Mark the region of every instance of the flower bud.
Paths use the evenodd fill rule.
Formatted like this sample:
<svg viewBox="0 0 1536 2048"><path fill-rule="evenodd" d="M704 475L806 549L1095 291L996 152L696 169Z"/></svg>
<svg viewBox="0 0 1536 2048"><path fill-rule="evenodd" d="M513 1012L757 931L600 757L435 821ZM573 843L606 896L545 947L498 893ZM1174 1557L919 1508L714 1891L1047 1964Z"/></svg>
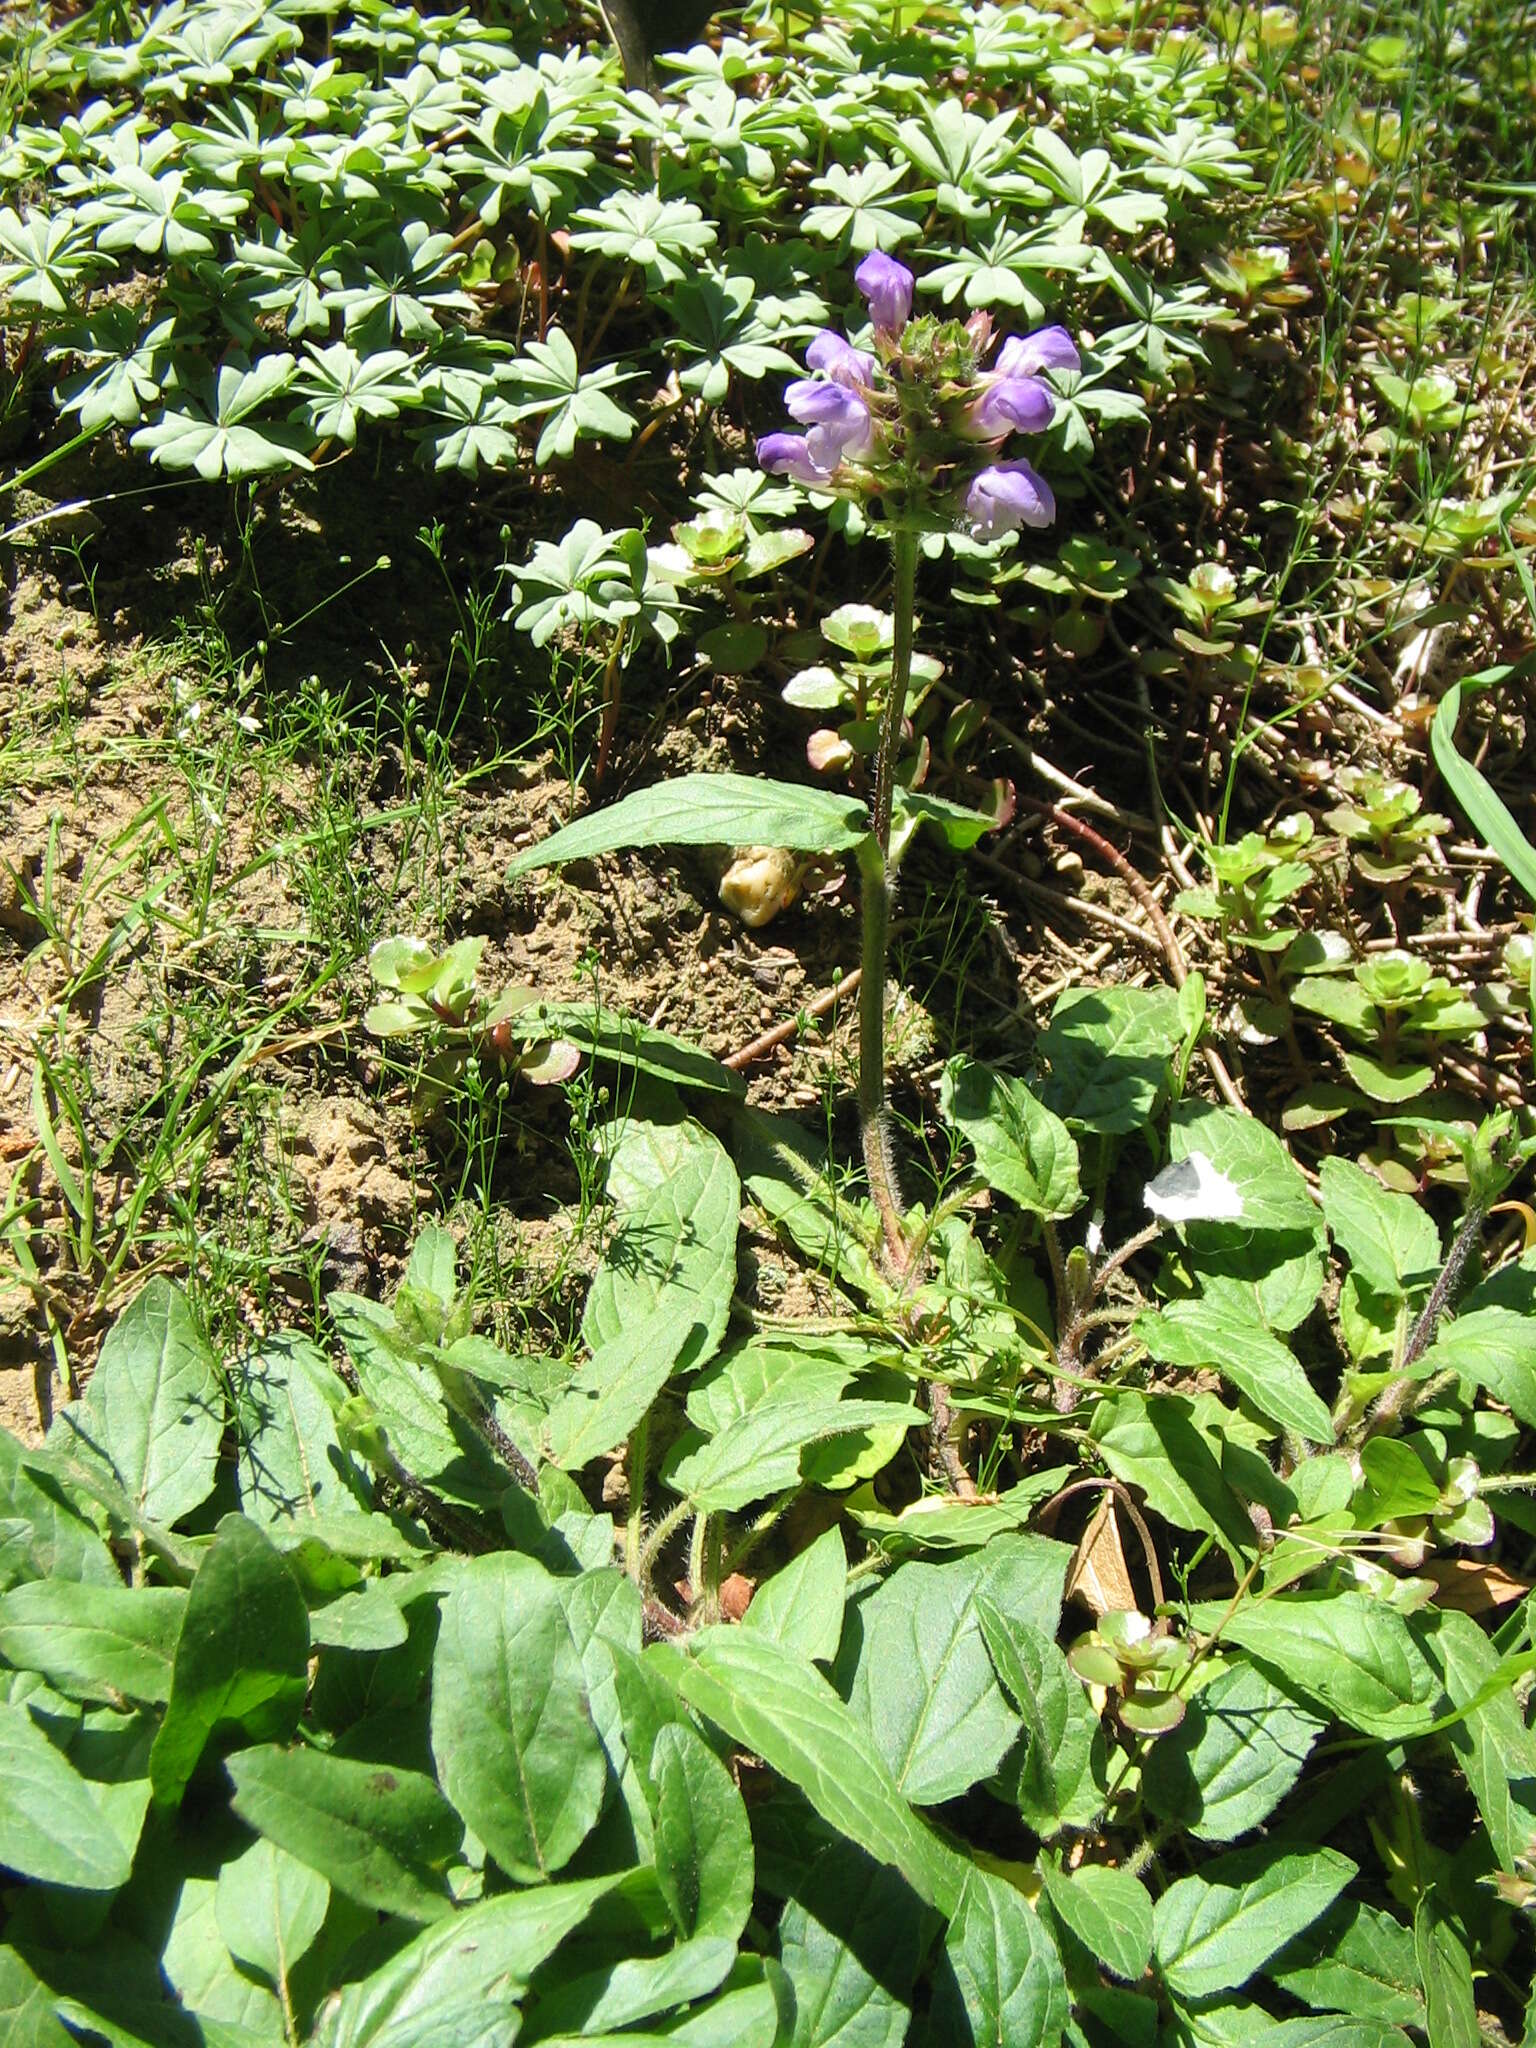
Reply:
<svg viewBox="0 0 1536 2048"><path fill-rule="evenodd" d="M872 323L878 332L894 338L900 334L910 316L915 282L913 273L903 264L879 250L866 257L855 272L855 283L866 301Z"/></svg>

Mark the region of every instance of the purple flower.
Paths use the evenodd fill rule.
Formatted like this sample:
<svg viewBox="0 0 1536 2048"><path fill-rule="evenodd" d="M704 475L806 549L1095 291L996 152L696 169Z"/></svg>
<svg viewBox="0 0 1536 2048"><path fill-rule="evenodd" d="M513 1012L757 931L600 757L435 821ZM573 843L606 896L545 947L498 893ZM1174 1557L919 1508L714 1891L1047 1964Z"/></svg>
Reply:
<svg viewBox="0 0 1536 2048"><path fill-rule="evenodd" d="M771 474L785 475L802 484L814 485L825 482L827 473L813 461L806 437L784 433L775 433L759 439L755 445L758 464Z"/></svg>
<svg viewBox="0 0 1536 2048"><path fill-rule="evenodd" d="M1033 376L1000 376L988 382L968 414L967 431L976 438L986 440L1001 439L1012 429L1028 432L1041 431L1051 423L1055 410L1055 398L1041 378Z"/></svg>
<svg viewBox="0 0 1536 2048"><path fill-rule="evenodd" d="M871 383L876 363L873 357L856 349L841 335L832 330L822 330L812 340L806 352L806 362L811 369L822 371L830 380L851 390L868 388Z"/></svg>
<svg viewBox="0 0 1536 2048"><path fill-rule="evenodd" d="M792 419L810 429L807 439L811 460L828 472L843 460L864 455L872 442L873 421L868 407L858 393L836 382L804 379L791 383L785 393L785 405Z"/></svg>
<svg viewBox="0 0 1536 2048"><path fill-rule="evenodd" d="M995 371L1002 377L1037 377L1048 369L1081 370L1081 361L1078 351L1066 329L1054 324L1023 337L1010 337L1000 349Z"/></svg>
<svg viewBox="0 0 1536 2048"><path fill-rule="evenodd" d="M1031 465L1023 461L986 467L973 479L964 505L975 538L993 539L1024 526L1036 529L1047 527L1055 517L1055 503L1052 491Z"/></svg>
<svg viewBox="0 0 1536 2048"><path fill-rule="evenodd" d="M905 326L912 307L915 280L912 270L878 250L865 257L855 272L855 283L866 300L872 322L877 331L893 337L898 336Z"/></svg>

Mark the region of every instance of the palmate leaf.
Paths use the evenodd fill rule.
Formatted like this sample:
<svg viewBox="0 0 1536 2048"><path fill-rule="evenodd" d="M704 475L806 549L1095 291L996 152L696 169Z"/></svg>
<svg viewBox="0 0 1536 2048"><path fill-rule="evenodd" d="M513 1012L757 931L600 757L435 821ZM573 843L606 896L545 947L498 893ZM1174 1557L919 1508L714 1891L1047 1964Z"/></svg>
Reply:
<svg viewBox="0 0 1536 2048"><path fill-rule="evenodd" d="M577 228L570 236L572 248L592 250L608 259L635 265L653 286L679 283L717 240L717 229L692 202L661 198L653 192L618 192L598 208L581 209L572 216Z"/></svg>
<svg viewBox="0 0 1536 2048"><path fill-rule="evenodd" d="M388 419L422 402L419 381L403 374L419 359L402 350L384 350L361 356L344 340L322 348L309 344L292 380L295 393L306 401L299 415L313 434L322 439L334 439L347 448L355 445L359 421Z"/></svg>
<svg viewBox="0 0 1536 2048"><path fill-rule="evenodd" d="M293 358L279 352L262 356L254 363L232 352L215 373L205 372L168 388L166 410L131 436L133 446L145 449L157 465L172 470L193 470L207 482L223 476L233 479L313 466L303 448L311 436L295 425L255 419L261 408L287 390L297 371Z"/></svg>
<svg viewBox="0 0 1536 2048"><path fill-rule="evenodd" d="M515 420L542 418L544 423L534 456L540 467L555 457L567 458L573 453L578 437L629 440L637 423L608 394L619 385L631 381L638 373L611 364L583 373L569 338L558 326L550 328L544 341L531 341L526 352L499 372Z"/></svg>
<svg viewBox="0 0 1536 2048"><path fill-rule="evenodd" d="M136 165L120 165L100 197L88 201L79 212L80 225L95 230L95 246L104 253L117 254L131 251L140 256L160 255L173 263L216 254L216 238L251 204L248 194L190 184L184 172L170 168L157 175Z"/></svg>
<svg viewBox="0 0 1536 2048"><path fill-rule="evenodd" d="M87 229L71 214L50 215L35 209L23 219L11 207L0 208L0 292L17 307L30 306L42 312L62 315L68 311L72 292L104 264Z"/></svg>

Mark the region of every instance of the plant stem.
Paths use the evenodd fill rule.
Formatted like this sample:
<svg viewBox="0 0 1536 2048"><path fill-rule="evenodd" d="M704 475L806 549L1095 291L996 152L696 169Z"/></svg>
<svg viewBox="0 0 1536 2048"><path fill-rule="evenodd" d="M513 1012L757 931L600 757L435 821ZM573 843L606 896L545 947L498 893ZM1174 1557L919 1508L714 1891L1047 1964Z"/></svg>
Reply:
<svg viewBox="0 0 1536 2048"><path fill-rule="evenodd" d="M636 1426L629 1439L627 1461L629 1499L625 1533L625 1561L627 1574L638 1583L641 1575L644 1503L649 1426L648 1412Z"/></svg>
<svg viewBox="0 0 1536 2048"><path fill-rule="evenodd" d="M866 1170L893 1264L904 1273L911 1260L902 1225L902 1204L886 1114L885 1073L885 995L893 873L889 856L896 766L911 675L918 536L900 526L892 532L894 634L890 684L875 762L872 844L860 856L863 932L860 996L860 1060L859 1109Z"/></svg>

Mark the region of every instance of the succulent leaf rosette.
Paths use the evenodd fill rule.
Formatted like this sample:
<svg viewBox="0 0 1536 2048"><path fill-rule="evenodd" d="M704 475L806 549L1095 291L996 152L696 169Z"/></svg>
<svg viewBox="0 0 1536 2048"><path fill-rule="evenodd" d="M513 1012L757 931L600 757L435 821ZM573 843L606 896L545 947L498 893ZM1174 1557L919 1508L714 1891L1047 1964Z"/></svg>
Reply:
<svg viewBox="0 0 1536 2048"><path fill-rule="evenodd" d="M1045 528L1055 517L1055 498L1045 479L1026 459L988 460L1013 433L1038 434L1050 426L1057 406L1047 373L1081 368L1077 347L1059 324L1003 340L990 369L985 364L994 340L990 316L980 311L964 323L912 316L914 275L898 260L876 250L859 264L854 280L868 307L872 334L863 349L830 328L815 335L806 352L808 375L787 386L786 409L802 432L769 434L756 443L761 467L817 490L880 500L885 519L908 530L950 530L960 518L974 538L989 541L1023 528Z"/></svg>

